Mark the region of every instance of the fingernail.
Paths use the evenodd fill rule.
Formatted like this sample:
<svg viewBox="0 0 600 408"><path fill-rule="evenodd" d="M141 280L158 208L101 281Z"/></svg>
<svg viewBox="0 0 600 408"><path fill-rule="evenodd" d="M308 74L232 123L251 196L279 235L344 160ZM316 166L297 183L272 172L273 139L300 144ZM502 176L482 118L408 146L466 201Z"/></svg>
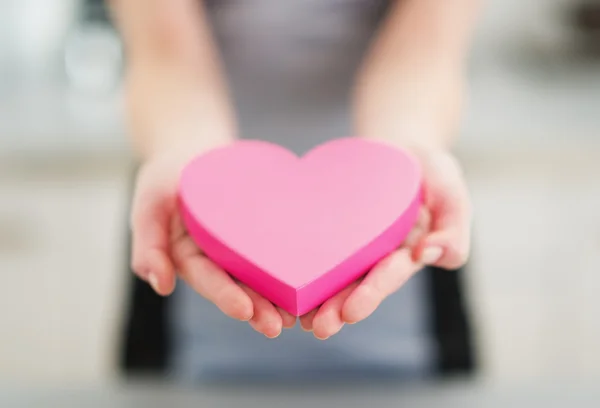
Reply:
<svg viewBox="0 0 600 408"><path fill-rule="evenodd" d="M148 276L148 281L153 290L157 292L159 291L159 282L158 278L154 273L150 273Z"/></svg>
<svg viewBox="0 0 600 408"><path fill-rule="evenodd" d="M443 253L443 251L441 247L433 246L435 247L429 247L423 250L423 251L420 258L421 262L426 265L430 265L434 264L439 261Z"/></svg>
<svg viewBox="0 0 600 408"><path fill-rule="evenodd" d="M263 333L266 337L270 339L274 339L280 336L281 334L281 329L280 331L276 331L273 333Z"/></svg>
<svg viewBox="0 0 600 408"><path fill-rule="evenodd" d="M315 333L315 337L319 340L326 340L330 338L340 332L343 328L345 324L343 321L336 329L327 331L330 333L323 337L324 336L317 336Z"/></svg>

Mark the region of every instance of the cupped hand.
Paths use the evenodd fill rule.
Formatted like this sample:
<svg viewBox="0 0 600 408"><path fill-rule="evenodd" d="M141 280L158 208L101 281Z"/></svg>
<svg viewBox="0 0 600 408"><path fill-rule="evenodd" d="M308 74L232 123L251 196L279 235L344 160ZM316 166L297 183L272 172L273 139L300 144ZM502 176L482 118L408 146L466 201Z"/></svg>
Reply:
<svg viewBox="0 0 600 408"><path fill-rule="evenodd" d="M420 161L424 180L424 203L417 223L401 247L382 261L363 277L349 286L314 310L300 318L302 329L312 332L318 339L326 339L338 333L345 324L354 324L369 317L386 298L395 292L417 272L425 266L434 266L446 269L455 269L461 267L467 260L470 248L471 204L465 180L459 163L451 153L443 149L427 147L406 148Z"/></svg>
<svg viewBox="0 0 600 408"><path fill-rule="evenodd" d="M177 189L180 173L187 161L207 147L189 144L161 152L149 158L141 167L137 177L131 217L132 237L132 268L139 277L148 282L157 293L164 296L170 295L174 290L177 276L201 295L216 305L223 313L232 318L248 322L257 331L271 338L278 336L283 328L295 326L296 318L273 304L246 286L235 281L232 277L209 260L196 245L187 233L179 216L177 205Z"/></svg>

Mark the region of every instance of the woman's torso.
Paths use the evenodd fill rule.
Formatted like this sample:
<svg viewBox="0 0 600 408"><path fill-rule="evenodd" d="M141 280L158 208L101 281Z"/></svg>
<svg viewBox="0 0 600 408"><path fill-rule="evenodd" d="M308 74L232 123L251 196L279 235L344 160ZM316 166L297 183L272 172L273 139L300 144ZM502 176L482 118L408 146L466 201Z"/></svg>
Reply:
<svg viewBox="0 0 600 408"><path fill-rule="evenodd" d="M375 0L217 0L209 4L213 28L224 60L239 117L241 137L273 141L301 153L326 140L351 135L348 98L353 78L368 43L375 31L385 4ZM429 318L424 276L418 275L381 306L373 316L357 325L347 326L339 334L324 342L318 340L298 327L284 332L277 340L270 340L252 330L248 324L230 320L205 300L181 284L176 291L173 311L174 331L173 370L183 378L194 381L205 379L243 377L290 378L389 375L404 377L420 376L429 371L435 359L428 326Z"/></svg>

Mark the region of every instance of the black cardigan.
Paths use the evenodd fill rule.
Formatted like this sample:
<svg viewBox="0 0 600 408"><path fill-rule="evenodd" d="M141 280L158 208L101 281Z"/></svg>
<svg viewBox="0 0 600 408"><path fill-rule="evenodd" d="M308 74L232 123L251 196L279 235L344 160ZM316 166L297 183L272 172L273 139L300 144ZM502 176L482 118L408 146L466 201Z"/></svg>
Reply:
<svg viewBox="0 0 600 408"><path fill-rule="evenodd" d="M166 370L169 357L168 309L170 300L156 295L145 282L132 276L131 280L129 304L120 348L119 365L125 375L146 374L161 374ZM475 356L469 319L465 309L461 287L461 277L463 270L449 271L434 268L430 268L420 272L428 275L430 297L432 304L433 318L429 325L437 344L439 359L437 366L438 373L444 376L452 374L472 374L475 368Z"/></svg>
<svg viewBox="0 0 600 408"><path fill-rule="evenodd" d="M135 277L128 265L126 271L130 277L129 298L120 345L119 366L124 375L149 374L161 374L165 372L169 359L169 313L170 299L156 295L146 283ZM466 306L462 280L465 268L457 270L445 270L437 268L428 268L421 272L427 275L429 298L431 303L432 319L429 326L438 348L437 372L441 376L456 374L464 375L473 373L476 367L475 354L470 318ZM128 256L125 265L130 264Z"/></svg>

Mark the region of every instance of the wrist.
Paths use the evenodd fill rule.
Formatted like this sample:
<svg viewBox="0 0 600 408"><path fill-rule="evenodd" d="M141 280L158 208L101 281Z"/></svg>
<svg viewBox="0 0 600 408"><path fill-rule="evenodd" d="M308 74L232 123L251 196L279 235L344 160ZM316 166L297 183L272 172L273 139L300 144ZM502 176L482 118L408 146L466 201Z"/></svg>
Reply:
<svg viewBox="0 0 600 408"><path fill-rule="evenodd" d="M210 150L230 144L234 141L234 137L218 137L214 135L201 134L194 137L179 137L167 140L161 140L145 146L145 150L141 152L141 159L144 161L160 160L165 159L181 162L187 162L196 156Z"/></svg>
<svg viewBox="0 0 600 408"><path fill-rule="evenodd" d="M199 125L179 123L167 123L160 125L156 123L152 130L143 133L143 136L132 137L135 150L142 160L149 160L159 156L169 155L172 156L192 156L201 152L232 143L236 139L231 132L225 130L223 126L217 126L213 127L205 125ZM163 135L169 135L164 138Z"/></svg>
<svg viewBox="0 0 600 408"><path fill-rule="evenodd" d="M413 146L420 149L447 150L451 148L459 132L460 122L462 116L464 83L458 76L432 75L428 77L423 74L392 80L395 74L389 73L385 75L368 75L361 81L357 81L354 97L353 107L355 131L359 135L405 146Z"/></svg>
<svg viewBox="0 0 600 408"><path fill-rule="evenodd" d="M377 126L371 126L360 131L359 135L364 138L389 144L410 150L423 152L426 151L446 151L450 149L451 145L451 140L447 137L442 137L442 131L435 126L427 124L432 121L423 121L424 124L408 124L399 120L391 126L385 126L381 124Z"/></svg>
<svg viewBox="0 0 600 408"><path fill-rule="evenodd" d="M137 153L145 160L167 152L198 152L232 142L237 136L235 120L225 96L210 89L204 89L195 80L181 78L177 79L170 75L137 73L128 83L127 94L127 114L132 142Z"/></svg>

